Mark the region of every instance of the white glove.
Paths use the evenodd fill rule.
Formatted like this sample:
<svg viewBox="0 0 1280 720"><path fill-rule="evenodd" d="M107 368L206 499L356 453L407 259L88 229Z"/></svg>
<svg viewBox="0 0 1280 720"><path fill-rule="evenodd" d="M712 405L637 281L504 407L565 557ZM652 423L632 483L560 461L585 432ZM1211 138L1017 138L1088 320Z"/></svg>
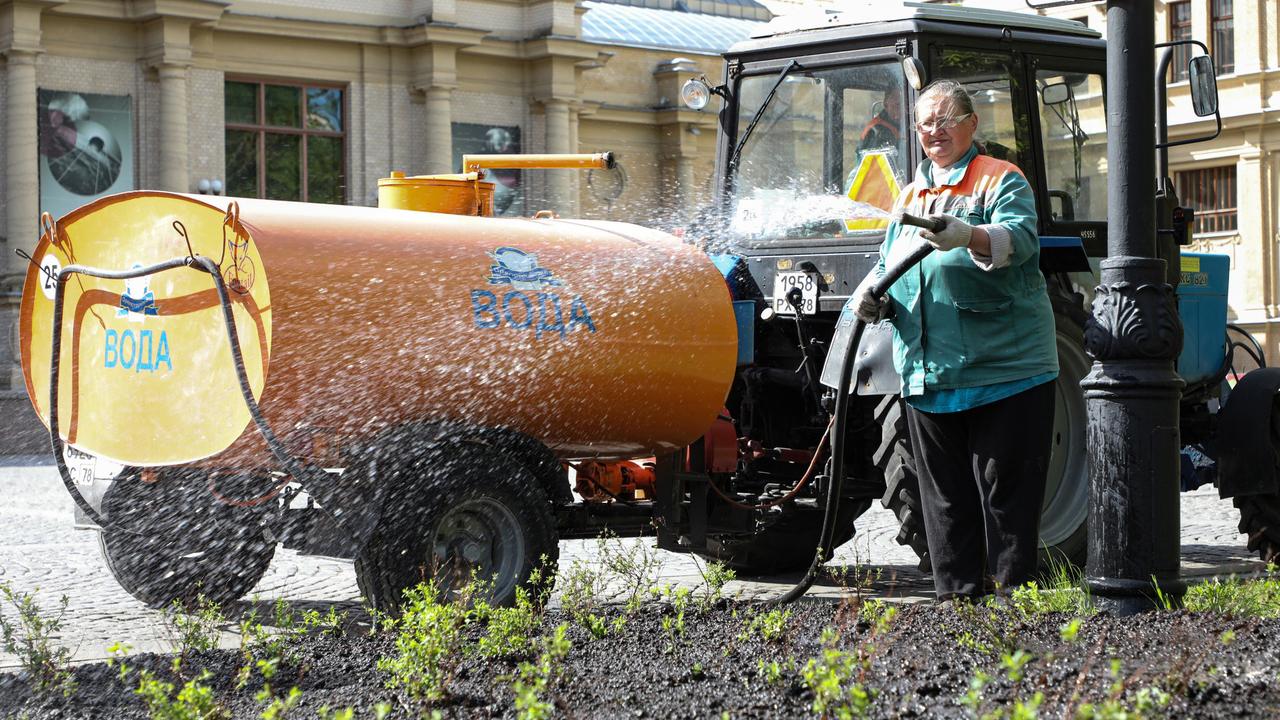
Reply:
<svg viewBox="0 0 1280 720"><path fill-rule="evenodd" d="M862 281L854 293L855 309L855 315L864 322L869 324L877 322L884 317L886 303L884 299L875 296L872 291L872 286L879 279L873 271Z"/></svg>
<svg viewBox="0 0 1280 720"><path fill-rule="evenodd" d="M927 219L934 220L941 220L946 224L944 229L936 233L928 230L921 230L920 237L929 242L937 251L947 251L958 248L967 248L970 243L973 230L973 226L953 216L942 214L930 214Z"/></svg>

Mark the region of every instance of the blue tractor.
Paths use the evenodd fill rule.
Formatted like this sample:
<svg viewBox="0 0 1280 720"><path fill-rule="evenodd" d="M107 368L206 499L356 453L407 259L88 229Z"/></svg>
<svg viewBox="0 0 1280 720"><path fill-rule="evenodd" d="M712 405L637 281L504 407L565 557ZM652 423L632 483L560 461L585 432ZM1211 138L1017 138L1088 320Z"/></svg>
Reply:
<svg viewBox="0 0 1280 720"><path fill-rule="evenodd" d="M850 343L844 304L875 263L893 200L922 158L912 130L914 101L923 84L943 77L961 82L976 100L981 151L1017 165L1030 181L1038 200L1041 261L1055 313L1059 360L1053 453L1042 511L1043 551L1083 565L1087 544L1089 485L1085 400L1079 383L1092 368L1083 340L1107 235L1105 45L1099 33L1077 22L1031 15L916 3L885 3L883 9L826 17L812 27L774 28L727 51L723 84L694 79L684 86L685 103L698 110L720 96L716 199L689 231L689 237L705 244L727 279L739 314L741 364L726 408L744 451L736 472L712 479L709 500L704 479L680 474L668 497L682 499L661 510L660 545L719 558L744 572L803 568L817 545L826 475L799 492L805 463L790 461L784 449L823 447L839 376L835 360ZM1227 323L1228 257L1181 250L1190 241L1194 212L1179 206L1171 181L1159 183L1160 249L1176 291L1186 339L1176 369L1186 383L1182 398L1183 490L1212 482L1241 509L1240 529L1265 561L1280 553L1280 516L1273 418L1280 371L1268 369L1260 347L1246 332ZM925 570L929 564L916 475L890 350L892 328L883 323L867 327L857 348L851 399L841 445L846 472L829 547L852 538L855 519L877 499L900 519L899 542L915 549ZM1196 112L1217 117L1212 61L1202 55L1190 61Z"/></svg>

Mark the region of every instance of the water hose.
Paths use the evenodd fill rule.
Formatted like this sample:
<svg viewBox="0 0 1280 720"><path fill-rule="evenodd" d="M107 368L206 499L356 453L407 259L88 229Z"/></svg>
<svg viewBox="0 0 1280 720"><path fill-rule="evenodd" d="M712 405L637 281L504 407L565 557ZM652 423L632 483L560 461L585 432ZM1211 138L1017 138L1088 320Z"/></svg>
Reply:
<svg viewBox="0 0 1280 720"><path fill-rule="evenodd" d="M217 264L210 258L194 254L151 265L123 271L106 270L73 264L64 267L57 273L52 324L51 367L49 397L49 437L56 464L64 485L76 504L90 520L103 529L123 532L136 536L144 535L106 519L86 500L72 481L66 464L59 430L58 401L64 289L66 281L74 274L82 274L105 279L126 280L181 267L187 267L210 275L217 291L239 385L249 413L272 453L291 477L306 486L318 477L301 464L284 448L264 418L252 393L239 342L230 298ZM340 526L345 526L344 519L337 517L340 511L331 513Z"/></svg>
<svg viewBox="0 0 1280 720"><path fill-rule="evenodd" d="M812 562L804 577L787 592L771 600L766 604L773 606L790 603L804 595L816 579L834 535L844 477L844 449L845 427L854 361L866 323L860 318L855 320L852 338L840 360L840 371L833 413L833 421L830 436L831 475L828 483L822 526ZM870 289L880 299L900 277L934 251L933 245L923 242L890 268L884 274ZM909 225L939 232L946 226L941 220L930 220L904 214L897 220L903 225Z"/></svg>

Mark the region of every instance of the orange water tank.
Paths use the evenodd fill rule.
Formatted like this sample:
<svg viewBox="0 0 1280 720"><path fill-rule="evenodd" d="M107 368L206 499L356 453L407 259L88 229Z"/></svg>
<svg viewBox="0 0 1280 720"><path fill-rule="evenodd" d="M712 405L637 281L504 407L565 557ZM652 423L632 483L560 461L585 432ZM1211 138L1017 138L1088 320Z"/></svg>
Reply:
<svg viewBox="0 0 1280 720"><path fill-rule="evenodd" d="M145 266L194 252L217 260L230 291L252 389L278 436L302 429L342 442L407 422L441 419L515 428L542 441L564 458L635 457L684 446L709 428L723 404L735 369L736 329L727 287L708 257L662 232L624 223L579 220L482 218L400 210L134 192L100 199L62 218L39 242L26 278L20 319L22 362L29 395L47 424L53 287L48 274L71 263L109 269ZM182 267L126 282L76 275L66 285L60 377L60 431L78 448L128 465L165 465L212 458L213 463L269 462L239 393L218 301L208 274Z"/></svg>

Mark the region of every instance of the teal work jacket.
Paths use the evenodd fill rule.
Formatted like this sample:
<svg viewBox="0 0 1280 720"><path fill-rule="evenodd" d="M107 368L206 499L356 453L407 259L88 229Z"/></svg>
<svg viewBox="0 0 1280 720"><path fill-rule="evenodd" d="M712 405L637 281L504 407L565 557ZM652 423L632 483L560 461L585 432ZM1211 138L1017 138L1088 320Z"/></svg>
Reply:
<svg viewBox="0 0 1280 720"><path fill-rule="evenodd" d="M964 248L930 254L889 289L888 296L893 312L895 366L902 379L902 396L910 398L931 390L971 388L1025 379L1058 370L1053 312L1040 266L1034 195L1022 172L1013 164L978 154L976 144L952 169L944 184L933 185L931 161L925 160L898 199L895 208L920 216L936 213L950 214L974 226L984 226L993 239L992 257L983 258ZM880 250L878 273L922 243L916 228L891 222Z"/></svg>

